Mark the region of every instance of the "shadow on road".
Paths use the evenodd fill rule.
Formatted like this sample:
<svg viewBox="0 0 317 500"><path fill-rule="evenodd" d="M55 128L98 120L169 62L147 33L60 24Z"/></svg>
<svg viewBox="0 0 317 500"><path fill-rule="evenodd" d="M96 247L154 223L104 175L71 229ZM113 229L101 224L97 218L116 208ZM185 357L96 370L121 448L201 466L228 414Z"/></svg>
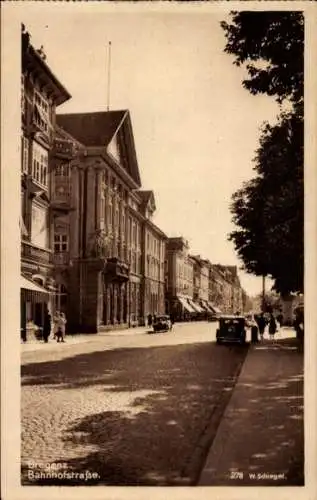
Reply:
<svg viewBox="0 0 317 500"><path fill-rule="evenodd" d="M83 398L78 409L78 418L69 420L67 426L62 433L63 448L69 451L68 458L54 456L54 448L49 450L52 462L67 464L67 470L77 473L87 471L98 475L98 479L51 479L27 480L26 463L22 468L22 484L35 484L81 485L90 484L121 485L178 485L195 484L210 445L215 434L248 350L248 346L218 346L214 342L145 348L120 349L77 355L71 358L50 362L29 364L21 367L22 390L27 391L34 386L40 389L69 394L68 405L76 393L74 404L78 404L78 392L87 389L96 402L94 410L84 408L87 401Z"/></svg>

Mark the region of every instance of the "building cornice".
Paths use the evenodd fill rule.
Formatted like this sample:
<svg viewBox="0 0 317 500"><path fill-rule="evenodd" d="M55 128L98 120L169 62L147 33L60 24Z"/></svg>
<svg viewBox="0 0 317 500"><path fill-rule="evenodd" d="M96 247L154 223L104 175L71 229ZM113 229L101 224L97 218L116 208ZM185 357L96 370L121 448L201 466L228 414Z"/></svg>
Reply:
<svg viewBox="0 0 317 500"><path fill-rule="evenodd" d="M131 177L115 160L111 158L107 152L106 148L101 146L95 147L86 147L83 156L91 158L98 157L102 158L106 165L114 170L115 172L128 187L132 189L138 189L139 187L135 181ZM101 169L101 164L97 166Z"/></svg>

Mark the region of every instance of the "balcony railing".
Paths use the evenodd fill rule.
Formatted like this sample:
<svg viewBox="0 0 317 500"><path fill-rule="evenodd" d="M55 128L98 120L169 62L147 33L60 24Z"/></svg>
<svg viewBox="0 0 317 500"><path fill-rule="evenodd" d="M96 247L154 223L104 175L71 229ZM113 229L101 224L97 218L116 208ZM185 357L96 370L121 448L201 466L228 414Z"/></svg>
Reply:
<svg viewBox="0 0 317 500"><path fill-rule="evenodd" d="M39 248L31 243L24 241L22 241L22 258L25 259L29 260L36 263L45 264L52 264L52 251L48 249Z"/></svg>
<svg viewBox="0 0 317 500"><path fill-rule="evenodd" d="M61 252L53 254L52 259L54 265L59 266L64 266L69 264L69 252Z"/></svg>

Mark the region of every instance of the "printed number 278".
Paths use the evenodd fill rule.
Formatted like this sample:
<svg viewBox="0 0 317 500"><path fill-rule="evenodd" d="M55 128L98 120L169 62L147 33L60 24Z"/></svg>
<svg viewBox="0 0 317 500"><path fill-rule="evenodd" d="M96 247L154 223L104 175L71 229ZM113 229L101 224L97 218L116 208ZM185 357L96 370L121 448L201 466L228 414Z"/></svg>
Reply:
<svg viewBox="0 0 317 500"><path fill-rule="evenodd" d="M230 479L243 479L243 472L235 471L231 471L230 474Z"/></svg>

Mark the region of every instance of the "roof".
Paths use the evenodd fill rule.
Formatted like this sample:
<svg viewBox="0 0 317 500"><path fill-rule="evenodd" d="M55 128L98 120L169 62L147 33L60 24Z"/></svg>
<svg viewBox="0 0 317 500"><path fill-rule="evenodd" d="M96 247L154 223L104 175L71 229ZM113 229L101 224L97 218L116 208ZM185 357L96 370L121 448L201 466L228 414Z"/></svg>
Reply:
<svg viewBox="0 0 317 500"><path fill-rule="evenodd" d="M129 112L126 110L121 110L117 111L97 112L63 114L57 114L56 119L59 126L64 129L80 142L86 146L108 146L119 128L125 116Z"/></svg>
<svg viewBox="0 0 317 500"><path fill-rule="evenodd" d="M41 57L40 52L33 47L30 42L30 34L27 32L22 32L22 66L23 70L27 68L29 71L34 65L34 68L40 68L40 72L38 72L38 77L44 78L46 85L49 85L50 89L54 94L54 99L57 106L62 104L71 98L71 95L58 79L45 61L43 57Z"/></svg>

